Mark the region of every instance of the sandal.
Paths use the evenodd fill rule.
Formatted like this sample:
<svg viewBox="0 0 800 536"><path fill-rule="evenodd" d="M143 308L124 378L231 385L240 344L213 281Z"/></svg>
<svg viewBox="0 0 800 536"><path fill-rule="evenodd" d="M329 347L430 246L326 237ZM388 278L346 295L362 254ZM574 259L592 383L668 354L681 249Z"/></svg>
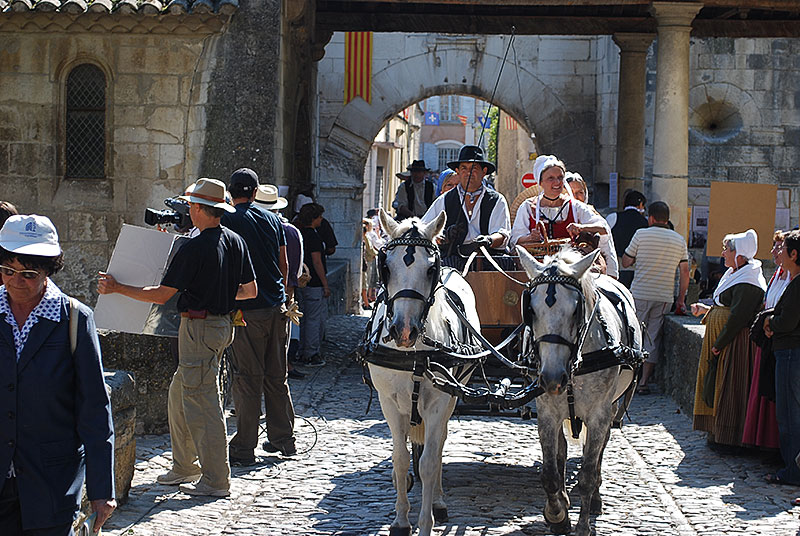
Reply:
<svg viewBox="0 0 800 536"><path fill-rule="evenodd" d="M644 385L640 386L639 386L636 392L637 394L642 395L647 395L651 394L651 391L649 387L650 386Z"/></svg>
<svg viewBox="0 0 800 536"><path fill-rule="evenodd" d="M790 482L786 480L781 477L776 473L772 474L765 475L765 481L770 484L777 485L785 485L798 487L799 485L796 483Z"/></svg>

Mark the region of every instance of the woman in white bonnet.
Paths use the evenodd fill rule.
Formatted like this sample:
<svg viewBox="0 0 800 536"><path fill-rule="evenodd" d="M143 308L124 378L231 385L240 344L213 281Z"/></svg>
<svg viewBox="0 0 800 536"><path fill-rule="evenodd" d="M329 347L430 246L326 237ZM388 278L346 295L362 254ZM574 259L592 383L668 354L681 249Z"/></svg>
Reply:
<svg viewBox="0 0 800 536"><path fill-rule="evenodd" d="M755 347L749 338L749 327L761 306L767 286L762 273L761 262L754 258L758 249L757 234L752 228L743 233L725 235L723 241L722 255L727 269L714 292L712 307L697 302L690 307L695 316L704 315L703 322L706 327L698 368L694 409L694 429L708 432L709 446L721 453L733 453L741 446L747 405L748 391L755 352Z"/></svg>
<svg viewBox="0 0 800 536"><path fill-rule="evenodd" d="M565 179L566 173L565 164L554 155L541 155L535 160L533 169L534 177L542 188L542 192L537 196L525 200L517 211L511 233L510 245L525 245L543 242L545 235L550 239L575 238L582 232L597 233L601 235L601 242L609 249L613 249L613 245L608 246L608 241L602 240L603 236L611 234L603 217L582 202L575 199L569 186ZM604 255L609 263L608 274L614 277L618 276L616 250L603 250Z"/></svg>

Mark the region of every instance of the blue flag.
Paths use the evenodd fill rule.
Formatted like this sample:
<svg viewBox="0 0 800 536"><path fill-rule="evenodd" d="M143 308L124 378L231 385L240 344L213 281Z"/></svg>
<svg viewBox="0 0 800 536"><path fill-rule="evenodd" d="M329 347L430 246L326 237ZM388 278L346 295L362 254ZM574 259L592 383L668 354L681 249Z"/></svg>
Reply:
<svg viewBox="0 0 800 536"><path fill-rule="evenodd" d="M478 121L481 126L487 129L491 128L492 120L491 122L491 117L485 117L481 115L482 116L478 116Z"/></svg>
<svg viewBox="0 0 800 536"><path fill-rule="evenodd" d="M439 114L435 112L430 111L425 113L425 124L428 125L439 125Z"/></svg>

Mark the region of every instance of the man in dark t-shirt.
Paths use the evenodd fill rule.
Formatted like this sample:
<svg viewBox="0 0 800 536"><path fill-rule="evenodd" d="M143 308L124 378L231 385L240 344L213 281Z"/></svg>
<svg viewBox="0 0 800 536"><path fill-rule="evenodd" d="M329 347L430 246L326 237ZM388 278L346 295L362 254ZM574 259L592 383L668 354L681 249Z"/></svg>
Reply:
<svg viewBox="0 0 800 536"><path fill-rule="evenodd" d="M229 455L232 464L248 466L256 463L254 450L258 443L262 393L265 401L267 440L262 447L269 452L280 452L287 457L296 453L293 431L295 416L287 378L288 318L286 314L284 283L288 274L285 234L279 216L254 203L259 188L278 190L272 185L259 186L258 177L252 169L242 168L231 174L229 188L236 211L223 216L222 223L243 237L249 248L257 278L259 295L254 299L240 302L245 325L236 327L232 351L233 368L236 372L233 378L232 392L236 410L237 430L229 445Z"/></svg>
<svg viewBox="0 0 800 536"><path fill-rule="evenodd" d="M255 298L258 294L254 271L245 241L237 234L219 224L223 212L233 212L234 208L225 202L225 185L216 179L200 179L188 188L183 199L189 202L191 220L201 233L188 241L179 249L158 286L138 287L119 283L112 275L101 273L97 290L102 294L118 293L141 301L164 304L180 290L177 306L181 316L178 338L179 365L170 385L168 400L168 416L172 447L173 468L156 478L163 485L180 485L180 490L187 494L221 497L230 495L230 468L228 457L226 430L217 381L220 357L233 338L231 314L237 301Z"/></svg>
<svg viewBox="0 0 800 536"><path fill-rule="evenodd" d="M297 219L304 243L304 263L308 266L311 278L306 287L296 289L300 308L303 313L300 326L300 345L298 353L299 362L307 366L323 366L325 362L320 353L322 339L327 312L327 299L330 295L330 290L328 285L325 249L325 244L318 232L322 219L324 208L320 205L312 203L302 207Z"/></svg>

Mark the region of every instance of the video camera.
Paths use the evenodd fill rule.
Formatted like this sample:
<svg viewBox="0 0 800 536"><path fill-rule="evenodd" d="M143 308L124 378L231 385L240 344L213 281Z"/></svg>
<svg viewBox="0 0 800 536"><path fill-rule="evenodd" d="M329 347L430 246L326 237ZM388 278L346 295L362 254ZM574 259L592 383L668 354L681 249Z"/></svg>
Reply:
<svg viewBox="0 0 800 536"><path fill-rule="evenodd" d="M164 200L164 204L168 207L169 210L158 210L150 208L145 208L145 223L152 226L172 223L175 231L179 233L186 233L193 225L189 213L189 203L177 197L172 197Z"/></svg>

